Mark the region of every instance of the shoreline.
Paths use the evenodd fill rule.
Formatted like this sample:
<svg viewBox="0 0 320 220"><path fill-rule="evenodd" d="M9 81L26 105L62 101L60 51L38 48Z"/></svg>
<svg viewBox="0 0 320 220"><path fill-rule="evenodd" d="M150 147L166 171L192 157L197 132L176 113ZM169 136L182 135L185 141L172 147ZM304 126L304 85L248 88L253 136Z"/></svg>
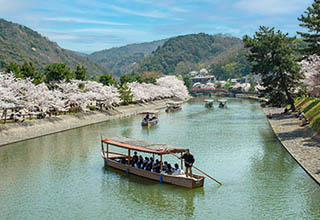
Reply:
<svg viewBox="0 0 320 220"><path fill-rule="evenodd" d="M293 115L286 115L280 114L284 109L267 107L262 109L267 117L269 123L273 131L282 145L292 157L306 172L314 181L320 185L320 144L319 137L316 136L308 125L303 127L300 127L301 121ZM269 118L268 115L272 115L272 118Z"/></svg>
<svg viewBox="0 0 320 220"><path fill-rule="evenodd" d="M22 123L5 124L0 126L0 147L19 142L52 134L100 123L113 120L131 116L136 115L144 111L149 110L157 110L165 108L165 104L174 100L172 99L165 99L161 100L157 100L150 102L142 104L133 104L126 106L121 106L115 110L112 110L112 112L106 112L92 111L68 115L64 115L54 116L48 118L22 122ZM188 100L180 102L183 103Z"/></svg>

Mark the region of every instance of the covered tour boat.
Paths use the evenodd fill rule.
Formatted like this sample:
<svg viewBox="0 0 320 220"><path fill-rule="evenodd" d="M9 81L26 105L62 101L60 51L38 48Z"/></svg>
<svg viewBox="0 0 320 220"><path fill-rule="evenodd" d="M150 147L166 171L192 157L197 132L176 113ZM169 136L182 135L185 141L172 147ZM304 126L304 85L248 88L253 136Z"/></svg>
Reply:
<svg viewBox="0 0 320 220"><path fill-rule="evenodd" d="M227 108L226 104L227 100L221 100L217 101L219 102L219 108Z"/></svg>
<svg viewBox="0 0 320 220"><path fill-rule="evenodd" d="M168 113L173 112L179 111L183 109L182 108L180 104L180 103L173 102L171 103L167 103L166 106L167 106L165 111Z"/></svg>
<svg viewBox="0 0 320 220"><path fill-rule="evenodd" d="M178 153L182 155L186 150L182 148L172 146L164 144L153 143L126 137L114 137L112 138L106 138L101 140L101 144L102 150L101 154L104 162L105 167L109 166L116 169L122 170L128 174L132 174L160 182L172 184L189 188L193 188L202 187L204 183L204 176L193 174L193 177L188 177L184 174L168 174L153 172L132 166L130 162L134 151L152 154L153 159L156 156L160 157L161 171L162 169L162 161L164 156L170 154L174 154ZM119 153L112 151L111 152L111 148L118 148L127 149L127 154ZM181 169L183 169L183 160L181 159Z"/></svg>
<svg viewBox="0 0 320 220"><path fill-rule="evenodd" d="M213 104L214 100L210 99L205 99L207 100L204 100L205 104L205 107L208 108L213 108Z"/></svg>
<svg viewBox="0 0 320 220"><path fill-rule="evenodd" d="M145 116L142 121L141 123L141 127L142 126L150 127L150 126L158 124L158 120L159 121L157 116L158 112L159 111L148 111L140 113L145 115Z"/></svg>

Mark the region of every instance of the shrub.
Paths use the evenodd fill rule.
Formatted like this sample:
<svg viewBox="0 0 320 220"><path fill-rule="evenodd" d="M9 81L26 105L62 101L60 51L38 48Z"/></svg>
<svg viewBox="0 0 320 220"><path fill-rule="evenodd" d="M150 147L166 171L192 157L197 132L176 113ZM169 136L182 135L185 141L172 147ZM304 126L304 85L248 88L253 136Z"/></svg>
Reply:
<svg viewBox="0 0 320 220"><path fill-rule="evenodd" d="M320 102L320 100L316 100L312 102L303 109L303 112L306 113L312 109L314 107Z"/></svg>

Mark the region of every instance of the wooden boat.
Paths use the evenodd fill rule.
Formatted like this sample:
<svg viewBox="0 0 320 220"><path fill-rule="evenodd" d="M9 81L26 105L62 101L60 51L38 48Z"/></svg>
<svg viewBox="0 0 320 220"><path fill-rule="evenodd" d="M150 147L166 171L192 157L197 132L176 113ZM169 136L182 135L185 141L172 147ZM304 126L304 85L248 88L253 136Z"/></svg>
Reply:
<svg viewBox="0 0 320 220"><path fill-rule="evenodd" d="M165 111L168 113L173 112L179 111L182 110L181 105L180 107L180 103L167 103L166 105L167 107Z"/></svg>
<svg viewBox="0 0 320 220"><path fill-rule="evenodd" d="M105 167L109 166L116 169L124 171L128 174L132 174L153 180L157 181L161 183L167 183L188 188L192 188L203 187L204 181L204 176L193 174L193 177L187 177L183 174L176 175L153 172L138 168L128 165L132 159L131 155L132 151L137 151L145 153L150 153L153 157L158 156L160 157L161 168L162 170L162 163L163 156L170 154L180 153L182 157L182 154L187 150L185 149L176 147L164 144L160 144L147 142L140 140L124 137L116 137L112 138L106 138L101 140L101 144L102 150L101 155L104 161ZM110 151L113 147L123 148L129 150L127 155L115 152ZM181 158L181 169L183 169L183 162ZM123 163L124 159L128 162ZM106 144L106 150L104 149Z"/></svg>
<svg viewBox="0 0 320 220"><path fill-rule="evenodd" d="M213 108L213 104L214 100L210 99L205 99L207 100L204 100L205 104L205 107L208 108Z"/></svg>
<svg viewBox="0 0 320 220"><path fill-rule="evenodd" d="M227 108L226 103L228 101L224 100L218 100L219 104L219 108Z"/></svg>
<svg viewBox="0 0 320 220"><path fill-rule="evenodd" d="M143 114L147 116L148 115L149 115L149 119L148 120L145 116L143 119L141 123L141 126L145 126L150 127L150 126L158 124L158 120L159 121L157 116L158 112L159 111L146 111L148 112L144 112L140 113Z"/></svg>

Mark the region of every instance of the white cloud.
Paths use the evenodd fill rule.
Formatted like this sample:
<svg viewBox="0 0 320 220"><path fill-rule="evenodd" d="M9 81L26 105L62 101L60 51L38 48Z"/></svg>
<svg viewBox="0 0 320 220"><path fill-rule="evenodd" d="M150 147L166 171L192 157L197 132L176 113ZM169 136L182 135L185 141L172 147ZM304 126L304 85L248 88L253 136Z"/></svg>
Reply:
<svg viewBox="0 0 320 220"><path fill-rule="evenodd" d="M311 4L311 0L266 0L262 1L254 0L240 0L239 2L235 3L235 7L254 13L265 15L282 14L287 14L302 10L307 6L309 1Z"/></svg>
<svg viewBox="0 0 320 220"><path fill-rule="evenodd" d="M161 12L157 11L148 11L142 12L129 9L113 5L110 5L109 8L119 12L128 14L140 16L144 17L159 18L163 18L167 17L167 15Z"/></svg>
<svg viewBox="0 0 320 220"><path fill-rule="evenodd" d="M83 23L101 24L110 25L117 25L121 26L124 25L128 25L130 24L114 22L105 21L93 20L77 18L69 17L46 17L48 18L44 18L41 20L56 21L68 22Z"/></svg>

